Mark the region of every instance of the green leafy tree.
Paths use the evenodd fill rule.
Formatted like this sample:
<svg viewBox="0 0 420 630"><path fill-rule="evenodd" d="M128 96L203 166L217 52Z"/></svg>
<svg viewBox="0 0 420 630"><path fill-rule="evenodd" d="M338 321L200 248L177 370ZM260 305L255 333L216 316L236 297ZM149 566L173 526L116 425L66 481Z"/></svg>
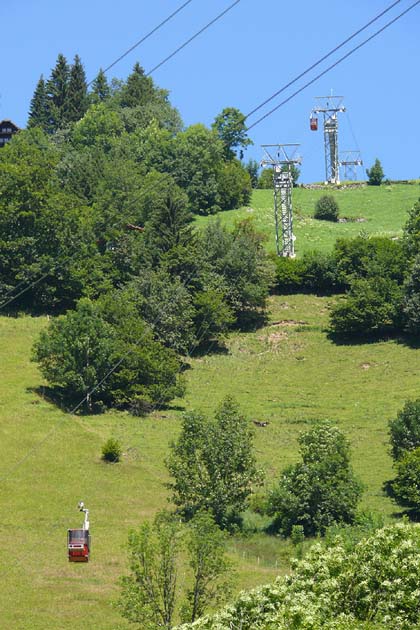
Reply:
<svg viewBox="0 0 420 630"><path fill-rule="evenodd" d="M388 278L373 277L355 280L351 285L349 292L344 299L333 307L330 317L331 329L333 333L341 335L355 335L362 336L387 333L400 329L401 322L402 289L396 282Z"/></svg>
<svg viewBox="0 0 420 630"><path fill-rule="evenodd" d="M35 127L39 127L44 131L48 131L48 121L49 119L47 94L45 81L42 74L34 91L33 96L31 100L28 121L28 128Z"/></svg>
<svg viewBox="0 0 420 630"><path fill-rule="evenodd" d="M273 527L288 537L294 525L302 525L307 536L325 533L326 528L335 523L352 523L355 518L357 505L361 495L362 487L355 477L350 464L350 454L349 445L345 437L337 428L325 422L299 437L300 450L302 461L287 468L281 475L278 487L269 495L268 512L275 517Z"/></svg>
<svg viewBox="0 0 420 630"><path fill-rule="evenodd" d="M96 103L100 102L105 101L111 96L111 90L104 72L101 67L98 73L92 84L91 93L90 91L89 99L91 103Z"/></svg>
<svg viewBox="0 0 420 630"><path fill-rule="evenodd" d="M226 600L230 594L231 580L231 565L226 556L226 535L216 525L211 515L205 512L198 512L189 523L186 545L188 550L189 564L192 571L192 586L187 592L186 602L183 607L182 614L184 621L193 622L204 614L209 607L217 605Z"/></svg>
<svg viewBox="0 0 420 630"><path fill-rule="evenodd" d="M233 160L223 165L220 170L218 176L218 189L220 197L220 203L223 210L228 210L236 208L249 203L251 197L252 189L250 177L248 172L238 160Z"/></svg>
<svg viewBox="0 0 420 630"><path fill-rule="evenodd" d="M60 53L57 58L56 64L51 73L46 85L47 96L48 100L48 110L49 114L48 129L48 133L54 133L65 125L68 120L68 101L67 99L70 74L70 69L67 61L63 54Z"/></svg>
<svg viewBox="0 0 420 630"><path fill-rule="evenodd" d="M396 418L392 419L389 424L392 455L395 460L401 459L406 452L414 449L420 447L420 399L406 402L403 409L398 413Z"/></svg>
<svg viewBox="0 0 420 630"><path fill-rule="evenodd" d="M336 260L337 270L341 282L348 285L356 278L372 278L377 277L388 278L402 284L407 268L407 261L402 243L385 237L370 237L358 236L354 238L338 238L334 247L334 256Z"/></svg>
<svg viewBox="0 0 420 630"><path fill-rule="evenodd" d="M171 172L176 182L188 195L190 208L193 213L202 214L212 214L218 212L221 208L221 201L218 186L218 174L223 162L223 144L214 132L210 131L203 125L193 125L177 135L174 147L174 154Z"/></svg>
<svg viewBox="0 0 420 630"><path fill-rule="evenodd" d="M404 286L403 311L404 317L404 326L406 331L410 334L416 336L420 336L420 253L414 260L406 282Z"/></svg>
<svg viewBox="0 0 420 630"><path fill-rule="evenodd" d="M384 174L382 166L380 160L376 157L374 164L370 169L366 169L366 173L368 177L368 185L373 185L377 186L381 185L382 181L384 178Z"/></svg>
<svg viewBox="0 0 420 630"><path fill-rule="evenodd" d="M339 212L339 207L337 202L332 195L324 195L318 199L315 205L314 217L315 219L331 221L335 222L338 220Z"/></svg>
<svg viewBox="0 0 420 630"><path fill-rule="evenodd" d="M396 476L394 480L387 485L391 495L399 505L410 508L415 515L420 514L420 488L419 484L420 474L420 446L412 450L406 451L401 458L396 463Z"/></svg>
<svg viewBox="0 0 420 630"><path fill-rule="evenodd" d="M147 104L155 98L155 92L156 90L152 78L146 76L144 70L140 64L136 62L133 69L121 91L120 103L122 107L128 107L133 108L139 106L143 106Z"/></svg>
<svg viewBox="0 0 420 630"><path fill-rule="evenodd" d="M404 229L404 248L408 258L412 260L420 253L420 198L410 210L408 219Z"/></svg>
<svg viewBox="0 0 420 630"><path fill-rule="evenodd" d="M245 508L254 484L259 482L260 475L257 469L252 444L252 435L233 398L227 397L217 411L214 420L209 420L196 412L184 415L180 437L172 444L167 466L173 480L169 485L173 501L188 519L201 510L210 511L218 525L225 527L234 521Z"/></svg>
<svg viewBox="0 0 420 630"><path fill-rule="evenodd" d="M88 106L87 85L85 72L80 57L76 55L70 70L69 78L66 97L66 120L69 122L76 122L82 118L86 112Z"/></svg>
<svg viewBox="0 0 420 630"><path fill-rule="evenodd" d="M174 352L165 348L153 339L152 333L139 317L130 303L119 303L116 294L108 294L95 304L87 298L80 300L75 311L68 311L66 315L53 319L34 346L33 359L38 362L42 373L51 386L67 401L76 401L86 397L86 405L89 411L96 405L117 405L121 407L128 407L138 414L153 404L164 404L174 397L183 393L183 385L179 378L180 365Z"/></svg>
<svg viewBox="0 0 420 630"><path fill-rule="evenodd" d="M245 167L248 172L250 176L252 188L254 189L258 187L259 172L260 166L258 162L255 160L251 159L246 163Z"/></svg>
<svg viewBox="0 0 420 630"><path fill-rule="evenodd" d="M212 127L216 132L223 144L224 148L224 153L225 159L230 160L234 159L237 151L239 150L239 155L242 160L244 148L254 143L247 136L245 120L245 115L241 113L238 109L231 107L226 108L216 117Z"/></svg>
<svg viewBox="0 0 420 630"><path fill-rule="evenodd" d="M274 185L273 182L273 169L271 168L265 168L267 169L263 169L260 175L258 182L258 188L261 189L267 189L272 190Z"/></svg>
<svg viewBox="0 0 420 630"><path fill-rule="evenodd" d="M118 602L118 606L123 616L142 630L171 629L176 619L180 617L188 621L193 621L211 606L225 600L229 594L231 582L230 570L231 566L226 557L226 537L215 524L211 516L203 512L198 513L185 529L169 512L159 512L153 523L145 522L138 531L132 531L129 536L129 563L130 573L121 580L121 594ZM184 579L181 585L178 577L182 570Z"/></svg>
<svg viewBox="0 0 420 630"><path fill-rule="evenodd" d="M176 599L179 557L181 545L179 524L169 513L161 512L156 517L153 524L147 522L142 525L138 532L132 531L129 536L129 561L130 575L123 577L121 581L122 590L118 605L123 616L142 630L155 630L159 628L170 630L173 626Z"/></svg>

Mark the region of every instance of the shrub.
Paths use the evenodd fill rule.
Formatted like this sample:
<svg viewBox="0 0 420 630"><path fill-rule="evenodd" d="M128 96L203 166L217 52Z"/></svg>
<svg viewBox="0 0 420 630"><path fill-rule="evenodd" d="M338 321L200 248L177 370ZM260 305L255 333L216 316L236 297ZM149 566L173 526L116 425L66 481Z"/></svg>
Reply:
<svg viewBox="0 0 420 630"><path fill-rule="evenodd" d="M105 443L102 448L102 459L108 462L115 463L119 462L121 458L122 454L122 448L120 442L114 438L110 437Z"/></svg>
<svg viewBox="0 0 420 630"><path fill-rule="evenodd" d="M412 401L407 401L404 406L395 419L391 420L389 424L392 455L395 460L401 459L407 452L416 448L420 447L420 399Z"/></svg>
<svg viewBox="0 0 420 630"><path fill-rule="evenodd" d="M354 238L343 238L337 239L334 249L334 256L336 261L337 273L340 282L348 285L356 278L364 278L377 276L390 278L402 284L407 265L407 263L401 241L394 241L386 237L368 237L358 236Z"/></svg>
<svg viewBox="0 0 420 630"><path fill-rule="evenodd" d="M275 517L273 528L288 536L291 534L295 525L301 525L306 536L325 533L326 528L335 523L352 523L356 516L356 507L361 495L361 485L355 478L349 462L349 445L343 434L335 427L325 423L302 435L299 440L302 462L291 466L282 473L278 486L269 497L268 513Z"/></svg>
<svg viewBox="0 0 420 630"><path fill-rule="evenodd" d="M320 294L331 294L340 288L337 276L336 259L332 254L328 254L316 251L305 253L302 258L275 257L277 288L280 293L310 292Z"/></svg>
<svg viewBox="0 0 420 630"><path fill-rule="evenodd" d="M420 487L419 483L420 475L420 447L405 453L401 460L398 461L396 466L397 470L396 478L389 484L391 495L399 505L406 507L411 508L417 516L420 512Z"/></svg>
<svg viewBox="0 0 420 630"><path fill-rule="evenodd" d="M368 185L374 185L379 186L384 178L384 174L382 166L380 160L376 157L374 164L370 169L366 169L366 173L368 177Z"/></svg>
<svg viewBox="0 0 420 630"><path fill-rule="evenodd" d="M315 207L314 218L316 219L336 222L338 219L339 211L339 207L337 202L332 195L324 195L316 202Z"/></svg>
<svg viewBox="0 0 420 630"><path fill-rule="evenodd" d="M343 301L339 302L331 311L330 322L332 332L341 335L357 335L362 336L387 333L398 329L400 325L401 313L402 290L395 281L385 278L375 277L373 278L355 280L352 284L350 290Z"/></svg>
<svg viewBox="0 0 420 630"><path fill-rule="evenodd" d="M194 624L182 626L182 630L219 630L227 628L240 628L247 630L380 630L388 629L405 630L419 628L420 615L418 603L418 586L420 578L420 528L406 523L401 523L380 529L348 551L338 536L330 548L326 549L320 544L314 545L302 561L295 561L293 574L277 578L274 583L258 587L250 592L242 593L225 608L213 615L205 617Z"/></svg>

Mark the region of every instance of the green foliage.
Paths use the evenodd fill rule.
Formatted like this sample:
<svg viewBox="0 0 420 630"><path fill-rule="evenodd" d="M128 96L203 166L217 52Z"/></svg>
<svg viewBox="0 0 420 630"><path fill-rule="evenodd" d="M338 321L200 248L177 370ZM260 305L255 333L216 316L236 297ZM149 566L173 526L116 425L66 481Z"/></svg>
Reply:
<svg viewBox="0 0 420 630"><path fill-rule="evenodd" d="M38 341L34 346L33 359L38 362L42 373L52 387L56 389L66 400L75 402L86 397L87 410L91 410L97 404L128 406L139 401L143 401L162 405L183 392L183 387L179 380L179 363L174 353L154 340L150 331L136 313L130 304L116 302L113 295L102 298L101 304L85 299L78 302L77 309L51 321L47 330L42 332Z"/></svg>
<svg viewBox="0 0 420 630"><path fill-rule="evenodd" d="M105 73L101 67L99 71L95 79L94 79L89 97L89 101L92 103L96 103L107 100L111 96L111 91Z"/></svg>
<svg viewBox="0 0 420 630"><path fill-rule="evenodd" d="M122 590L118 605L122 615L143 630L155 630L159 628L170 629L173 625L173 620L175 608L178 571L178 560L181 546L179 524L172 516L162 511L156 517L153 524L145 522L137 532L132 531L129 536L129 561L130 575L126 576L121 579Z"/></svg>
<svg viewBox="0 0 420 630"><path fill-rule="evenodd" d="M399 329L401 324L402 289L396 282L388 278L374 277L373 278L359 279L353 282L349 291L345 298L334 306L331 312L330 323L332 332L339 335L355 335L362 336L388 333Z"/></svg>
<svg viewBox="0 0 420 630"><path fill-rule="evenodd" d="M216 525L211 515L205 512L198 512L189 523L186 544L189 556L189 563L192 573L192 583L186 594L186 601L181 612L183 620L193 622L204 614L206 610L211 606L219 605L229 597L231 589L231 564L226 557L226 535Z"/></svg>
<svg viewBox="0 0 420 630"><path fill-rule="evenodd" d="M191 212L199 214L213 214L221 210L221 201L218 186L218 174L223 162L223 143L217 136L215 132L209 130L203 125L198 124L190 127L177 135L174 147L174 156L172 170L173 177L179 186L185 190L188 196Z"/></svg>
<svg viewBox="0 0 420 630"><path fill-rule="evenodd" d="M70 72L66 98L67 104L66 103L67 113L66 118L68 122L75 122L81 119L84 115L88 106L87 85L85 72L80 57L76 55L72 66Z"/></svg>
<svg viewBox="0 0 420 630"><path fill-rule="evenodd" d="M403 312L405 329L411 335L420 336L420 254L418 254L414 260L406 282L404 286Z"/></svg>
<svg viewBox="0 0 420 630"><path fill-rule="evenodd" d="M258 182L258 188L260 189L264 189L273 190L273 170L270 168L265 168L267 169L263 169L260 175Z"/></svg>
<svg viewBox="0 0 420 630"><path fill-rule="evenodd" d="M419 485L420 471L420 446L412 450L406 451L396 463L396 476L394 480L389 483L390 494L400 506L411 508L413 513L417 516L420 512L420 489Z"/></svg>
<svg viewBox="0 0 420 630"><path fill-rule="evenodd" d="M324 195L318 199L315 205L314 218L316 219L336 222L338 220L339 212L339 207L338 203L335 198L331 195L327 194L328 195Z"/></svg>
<svg viewBox="0 0 420 630"><path fill-rule="evenodd" d="M420 252L420 198L410 210L407 222L404 229L404 244L405 250L409 258L414 259Z"/></svg>
<svg viewBox="0 0 420 630"><path fill-rule="evenodd" d="M245 115L241 113L238 109L231 107L226 108L216 117L212 127L215 131L222 142L224 147L224 155L227 160L233 160L238 149L239 151L239 156L242 160L243 149L254 143L248 137L246 132Z"/></svg>
<svg viewBox="0 0 420 630"><path fill-rule="evenodd" d="M392 419L389 423L390 436L392 455L395 460L401 459L407 452L420 447L420 399L415 400L410 400L406 402L402 410L398 413L396 418Z"/></svg>
<svg viewBox="0 0 420 630"><path fill-rule="evenodd" d="M407 266L407 262L402 243L385 237L372 237L368 238L361 236L350 239L337 239L334 249L334 255L336 259L337 271L341 282L348 285L356 278L370 278L377 277L388 278L402 284Z"/></svg>
<svg viewBox="0 0 420 630"><path fill-rule="evenodd" d="M251 220L245 220L235 226L234 230L230 232L222 226L219 220L208 224L201 235L200 244L203 259L222 280L224 286L219 286L224 292L226 301L233 313L238 324L242 326L248 326L257 322L264 316L269 288L273 281L273 266L263 248L261 235L257 233Z"/></svg>
<svg viewBox="0 0 420 630"><path fill-rule="evenodd" d="M407 630L418 627L420 622L417 587L420 577L420 533L418 527L405 524L398 524L381 529L359 543L352 552L348 552L338 536L334 545L327 549L318 544L313 546L303 560L294 562L294 571L292 575L278 578L273 584L262 586L250 592L241 594L235 601L215 615L203 618L194 624L182 626L182 630L215 630L239 627L245 630L354 630L384 630L391 627L397 630Z"/></svg>
<svg viewBox="0 0 420 630"><path fill-rule="evenodd" d="M249 203L252 190L250 177L248 172L238 160L233 159L222 165L218 175L218 189L220 197L220 205L223 210L229 210Z"/></svg>
<svg viewBox="0 0 420 630"><path fill-rule="evenodd" d="M231 565L226 556L226 536L215 524L211 516L204 512L199 512L190 522L187 528L182 528L173 515L162 511L155 518L153 523L145 522L137 532L132 531L129 536L129 559L130 575L121 578L121 593L118 604L121 614L141 630L169 629L173 627L175 616L181 617L186 621L193 621L200 616L211 606L225 601L229 594L231 578L229 574ZM183 576L182 585L177 578L182 569Z"/></svg>
<svg viewBox="0 0 420 630"><path fill-rule="evenodd" d="M341 285L338 279L336 258L331 254L315 251L311 252L305 252L302 258L275 257L277 288L280 293L288 293L309 292L319 294L330 294L340 290Z"/></svg>
<svg viewBox="0 0 420 630"><path fill-rule="evenodd" d="M189 519L201 510L209 511L213 516L217 524L223 527L230 526L245 508L252 489L252 485L259 482L260 476L256 466L252 443L252 435L248 428L236 402L228 396L216 412L214 420L210 420L197 413L189 413L184 416L180 435L177 441L172 444L170 456L167 461L167 467L174 480L168 485L172 492L172 501L178 506L185 517Z"/></svg>
<svg viewBox="0 0 420 630"><path fill-rule="evenodd" d="M366 169L366 173L368 177L368 185L372 185L377 186L381 185L382 181L384 178L384 174L382 166L380 160L376 157L374 164L370 169Z"/></svg>
<svg viewBox="0 0 420 630"><path fill-rule="evenodd" d="M36 86L34 94L31 100L29 113L27 126L28 128L37 127L41 127L41 129L46 130L48 123L48 105L46 87L46 85L42 74Z"/></svg>
<svg viewBox="0 0 420 630"><path fill-rule="evenodd" d="M49 114L47 126L44 130L50 133L54 133L65 125L68 120L68 103L67 99L69 78L70 74L70 69L66 58L60 53L57 58L56 64L51 73L46 85L48 108L48 114Z"/></svg>
<svg viewBox="0 0 420 630"><path fill-rule="evenodd" d="M250 176L251 181L251 185L253 189L258 187L259 173L260 166L258 162L256 160L250 159L245 165L245 167L248 172Z"/></svg>
<svg viewBox="0 0 420 630"><path fill-rule="evenodd" d="M352 523L355 519L356 507L361 495L361 485L354 477L349 460L349 446L345 437L337 428L325 423L304 434L299 439L302 462L291 466L282 473L278 487L270 494L268 512L276 518L272 527L288 537L294 525L301 525L306 535L324 534L326 529L334 523Z"/></svg>
<svg viewBox="0 0 420 630"><path fill-rule="evenodd" d="M102 448L102 459L108 462L115 463L119 462L121 460L122 452L122 447L119 441L111 437L104 444Z"/></svg>

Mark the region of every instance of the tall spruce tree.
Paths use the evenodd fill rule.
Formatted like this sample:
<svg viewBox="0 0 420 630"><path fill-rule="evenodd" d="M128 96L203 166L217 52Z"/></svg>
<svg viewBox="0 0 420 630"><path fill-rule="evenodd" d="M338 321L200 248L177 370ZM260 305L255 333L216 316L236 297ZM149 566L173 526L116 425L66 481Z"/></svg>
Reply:
<svg viewBox="0 0 420 630"><path fill-rule="evenodd" d="M124 107L132 107L143 106L153 101L156 91L152 78L146 76L144 70L140 64L137 61L134 66L133 71L129 76L125 85L122 90L121 101L121 105Z"/></svg>
<svg viewBox="0 0 420 630"><path fill-rule="evenodd" d="M66 58L60 53L57 58L56 64L46 85L48 104L48 132L53 133L64 126L67 121L68 116L67 107L67 98L70 70Z"/></svg>
<svg viewBox="0 0 420 630"><path fill-rule="evenodd" d="M96 103L104 101L108 99L111 93L110 87L107 80L106 76L101 67L98 74L93 82L90 97L91 102Z"/></svg>
<svg viewBox="0 0 420 630"><path fill-rule="evenodd" d="M65 99L65 105L64 117L66 122L76 122L82 118L86 112L88 106L87 87L86 77L83 65L79 56L75 55L73 64L70 71L67 93Z"/></svg>
<svg viewBox="0 0 420 630"><path fill-rule="evenodd" d="M48 125L48 107L46 85L42 74L34 91L33 96L31 100L27 128L40 127L45 131L47 131Z"/></svg>

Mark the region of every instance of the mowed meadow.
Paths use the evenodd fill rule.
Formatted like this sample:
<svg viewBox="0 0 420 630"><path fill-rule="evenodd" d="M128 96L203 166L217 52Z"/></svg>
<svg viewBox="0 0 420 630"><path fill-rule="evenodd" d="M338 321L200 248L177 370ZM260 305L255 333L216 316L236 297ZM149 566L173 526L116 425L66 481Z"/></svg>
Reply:
<svg viewBox="0 0 420 630"><path fill-rule="evenodd" d="M177 437L183 410L198 409L210 414L228 393L236 396L254 433L257 458L265 473L265 489L271 488L283 468L298 459L297 437L320 419L332 419L345 432L351 444L353 466L365 485L363 508L379 513L387 520L393 520L398 509L382 492L383 483L393 475L386 427L408 398L419 397L420 371L419 350L395 339L337 346L328 336L329 309L337 298L308 295L271 296L268 324L253 332L231 334L226 340L226 347L206 356L193 358L187 374L187 395L168 408L140 418L117 412L91 416L70 416L48 401L37 365L30 361L32 345L48 318L4 315L0 318L0 532L3 550L0 559L0 627L18 629L121 629L131 627L120 616L114 604L118 594L118 578L125 572L127 532L168 505L165 460L170 442ZM364 218L363 222L329 224L311 219L314 202L323 191L295 189L297 253L313 249L330 250L336 238L366 233L399 236L410 208L420 195L419 185L397 185L336 191L342 216ZM229 552L237 567L237 590L272 580L275 575L288 570L292 548L288 542L260 533L232 537ZM66 553L66 528L81 526L82 516L75 507L82 498L91 511L92 559L87 565L69 564ZM222 214L222 220L232 225L236 219L252 215L258 227L270 237L266 245L273 250L272 191L255 191L250 207ZM124 454L120 464L105 464L101 459L101 447L111 435L122 443ZM253 421L268 423L264 428Z"/></svg>

